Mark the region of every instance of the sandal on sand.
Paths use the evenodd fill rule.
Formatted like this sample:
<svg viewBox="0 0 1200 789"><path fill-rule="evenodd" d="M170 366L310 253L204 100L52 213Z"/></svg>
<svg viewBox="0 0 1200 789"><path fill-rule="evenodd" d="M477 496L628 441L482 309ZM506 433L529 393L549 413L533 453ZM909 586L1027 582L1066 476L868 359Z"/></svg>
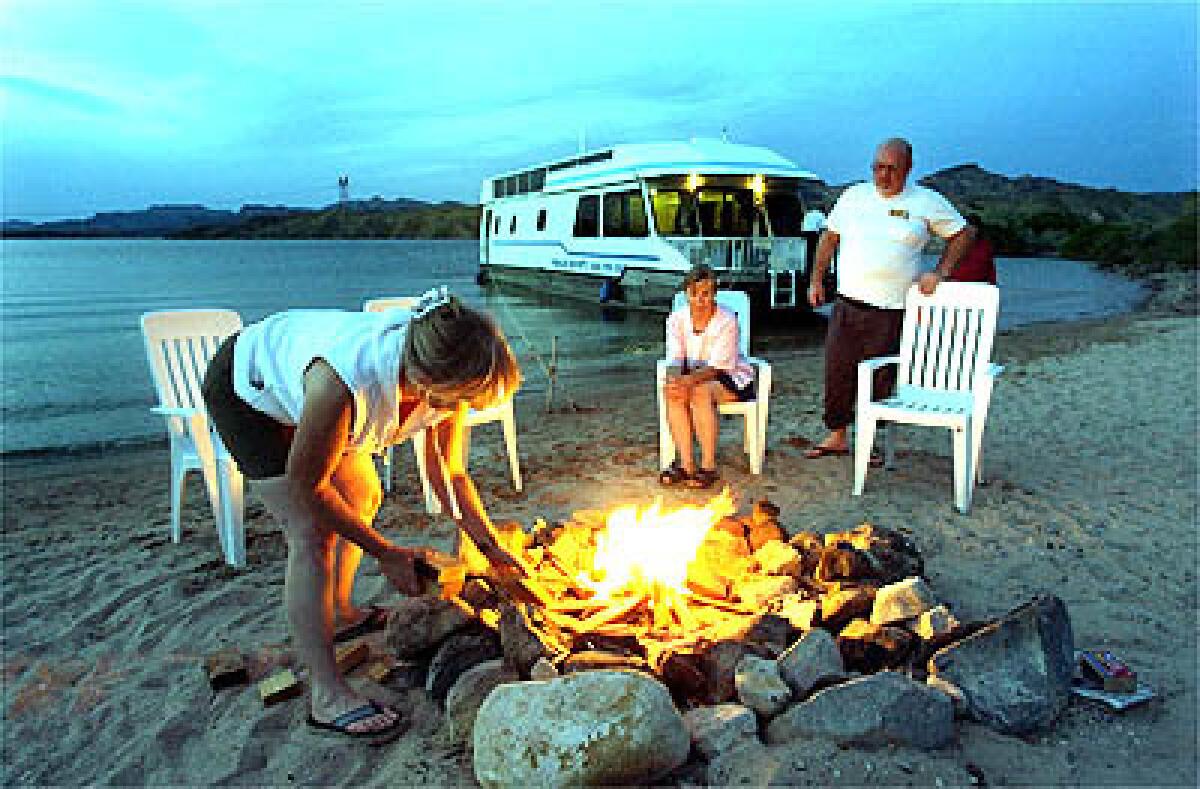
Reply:
<svg viewBox="0 0 1200 789"><path fill-rule="evenodd" d="M817 459L825 457L838 457L847 456L851 453L849 448L836 448L817 445L805 451L804 456L808 459Z"/></svg>
<svg viewBox="0 0 1200 789"><path fill-rule="evenodd" d="M330 732L356 738L372 738L372 744L381 744L392 741L406 730L407 724L398 711L375 700L371 700L361 706L344 713L328 723L317 721L310 712L307 719L308 726L323 732ZM347 727L372 717L382 715L389 712L394 713L397 717L393 724L384 728L373 730L355 731Z"/></svg>
<svg viewBox="0 0 1200 789"><path fill-rule="evenodd" d="M341 628L335 632L334 643L341 643L374 632L382 630L386 627L389 616L388 610L377 606L371 606L365 616L356 623Z"/></svg>
<svg viewBox="0 0 1200 789"><path fill-rule="evenodd" d="M683 483L687 483L692 477L676 460L668 467L662 470L659 477L659 483L664 486L674 486Z"/></svg>
<svg viewBox="0 0 1200 789"><path fill-rule="evenodd" d="M700 468L697 473L685 482L686 486L693 489L709 489L719 478L719 473L714 469L708 469Z"/></svg>

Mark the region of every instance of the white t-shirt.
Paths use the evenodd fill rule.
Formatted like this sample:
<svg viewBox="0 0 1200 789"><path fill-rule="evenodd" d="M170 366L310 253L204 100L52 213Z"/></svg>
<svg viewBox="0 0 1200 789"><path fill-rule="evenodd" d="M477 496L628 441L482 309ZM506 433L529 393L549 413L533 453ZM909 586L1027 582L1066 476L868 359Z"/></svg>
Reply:
<svg viewBox="0 0 1200 789"><path fill-rule="evenodd" d="M738 388L743 389L753 381L754 372L747 359L741 355L739 330L737 314L719 304L704 331L697 333L693 330L690 307L685 306L669 315L666 321L666 340L667 360L675 362L687 361L691 363L712 367L728 374Z"/></svg>
<svg viewBox="0 0 1200 789"><path fill-rule="evenodd" d="M348 388L353 399L353 422L348 440L348 449L373 452L408 438L447 416L422 401L401 425L399 421L399 384L402 354L411 310L396 309L378 313L325 310L297 310L278 313L243 329L235 345L233 381L235 393L251 407L285 424L297 425L304 407L304 374L315 359L324 359Z"/></svg>
<svg viewBox="0 0 1200 789"><path fill-rule="evenodd" d="M918 185L909 185L899 194L890 198L881 197L872 181L848 187L839 198L827 219L827 228L840 236L837 264L838 292L850 298L883 308L903 309L906 292L916 277L921 253L932 233L947 239L965 227L965 221L951 203L937 192Z"/></svg>

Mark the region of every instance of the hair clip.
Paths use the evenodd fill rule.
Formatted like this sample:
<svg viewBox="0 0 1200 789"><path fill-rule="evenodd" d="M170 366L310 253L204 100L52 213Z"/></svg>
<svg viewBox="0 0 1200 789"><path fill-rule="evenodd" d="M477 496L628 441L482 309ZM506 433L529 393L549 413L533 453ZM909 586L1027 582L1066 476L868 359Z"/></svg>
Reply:
<svg viewBox="0 0 1200 789"><path fill-rule="evenodd" d="M442 305L449 303L450 299L450 295L447 287L443 285L429 289L419 297L417 304L413 307L413 318L418 319L423 317Z"/></svg>

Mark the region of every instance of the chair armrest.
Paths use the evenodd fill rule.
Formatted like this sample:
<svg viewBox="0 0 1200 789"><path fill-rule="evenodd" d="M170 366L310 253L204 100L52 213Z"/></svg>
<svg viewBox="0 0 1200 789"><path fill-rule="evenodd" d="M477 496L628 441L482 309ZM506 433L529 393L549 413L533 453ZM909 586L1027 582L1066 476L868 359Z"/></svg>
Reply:
<svg viewBox="0 0 1200 789"><path fill-rule="evenodd" d="M873 371L890 364L898 364L900 360L899 355L890 355L892 356L877 357L865 360L859 363L859 370L865 369Z"/></svg>
<svg viewBox="0 0 1200 789"><path fill-rule="evenodd" d="M871 401L873 390L871 379L875 370L890 364L899 364L900 358L897 354L892 356L877 357L861 361L857 368L857 408L860 415Z"/></svg>
<svg viewBox="0 0 1200 789"><path fill-rule="evenodd" d="M658 359L656 362L656 379L660 387L665 382L667 370L670 364L671 360L667 359Z"/></svg>
<svg viewBox="0 0 1200 789"><path fill-rule="evenodd" d="M174 417L189 418L202 411L196 407L166 406L155 406L151 408L151 412L167 417Z"/></svg>

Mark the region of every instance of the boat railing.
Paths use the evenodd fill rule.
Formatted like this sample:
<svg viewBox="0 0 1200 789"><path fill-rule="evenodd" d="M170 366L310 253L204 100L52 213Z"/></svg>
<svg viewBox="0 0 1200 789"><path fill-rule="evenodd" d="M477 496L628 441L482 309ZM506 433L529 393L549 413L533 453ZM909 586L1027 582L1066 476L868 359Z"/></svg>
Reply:
<svg viewBox="0 0 1200 789"><path fill-rule="evenodd" d="M706 264L715 269L751 272L764 272L782 270L805 270L807 242L804 238L680 238L667 238L668 243L675 247L691 265Z"/></svg>

